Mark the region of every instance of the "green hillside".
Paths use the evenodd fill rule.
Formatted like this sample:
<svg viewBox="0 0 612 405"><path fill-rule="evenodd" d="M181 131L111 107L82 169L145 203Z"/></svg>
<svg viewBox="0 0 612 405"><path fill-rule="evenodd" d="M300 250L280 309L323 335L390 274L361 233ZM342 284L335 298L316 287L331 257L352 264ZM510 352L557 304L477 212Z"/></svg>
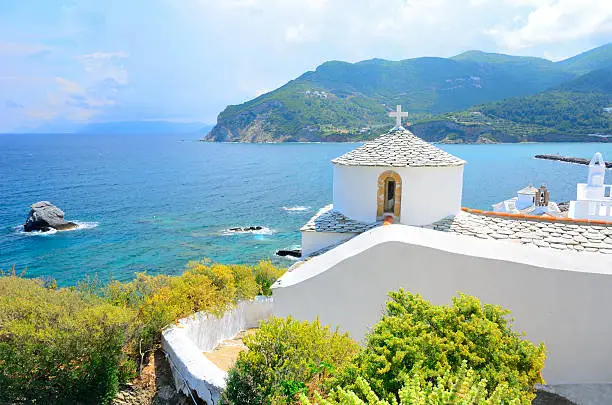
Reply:
<svg viewBox="0 0 612 405"><path fill-rule="evenodd" d="M489 141L504 142L537 141L612 141L612 66L594 71L562 84L550 90L533 95L507 99L474 107L464 112L445 114L430 120L422 120L414 125L412 130L430 140L450 142L485 142ZM610 134L610 138L601 136Z"/></svg>
<svg viewBox="0 0 612 405"><path fill-rule="evenodd" d="M476 105L488 105L489 102L537 94L551 88L556 88L577 78L579 69L586 69L588 60L601 60L603 55L612 54L612 47L607 46L590 51L597 57L589 58L589 52L579 55L582 59L555 63L545 59L470 51L451 58L421 58L393 61L375 59L354 63L330 61L271 92L240 105L228 106L218 117L217 124L207 136L205 140L254 142L313 141L337 141L366 139L387 130L392 124L386 113L399 104L411 114L410 120L417 123L448 121L450 112L465 110ZM588 103L598 103L602 100L592 100Z"/></svg>
<svg viewBox="0 0 612 405"><path fill-rule="evenodd" d="M612 65L612 43L607 44L564 60L557 63L566 70L579 74L583 74Z"/></svg>

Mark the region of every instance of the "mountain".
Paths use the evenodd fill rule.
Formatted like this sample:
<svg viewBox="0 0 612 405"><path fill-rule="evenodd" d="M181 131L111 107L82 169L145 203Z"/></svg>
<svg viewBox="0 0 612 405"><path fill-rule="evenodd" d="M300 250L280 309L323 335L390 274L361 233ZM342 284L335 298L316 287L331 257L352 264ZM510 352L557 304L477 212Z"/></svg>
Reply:
<svg viewBox="0 0 612 405"><path fill-rule="evenodd" d="M328 62L275 90L242 104L229 106L218 115L217 124L204 139L212 141L269 142L298 141L337 141L365 139L387 130L392 124L386 114L398 104L410 113L410 120L420 122L443 113L464 110L493 101L536 94L570 81L612 55L612 47L604 46L561 62L554 62L540 58L516 56L475 51L469 51L451 58L438 58L430 57L393 61L375 59L354 63L334 61Z"/></svg>
<svg viewBox="0 0 612 405"><path fill-rule="evenodd" d="M583 74L612 65L612 43L601 46L564 60L557 63L567 70L579 74Z"/></svg>
<svg viewBox="0 0 612 405"><path fill-rule="evenodd" d="M612 65L593 71L543 92L533 95L507 99L476 106L462 112L441 115L435 118L415 123L411 129L417 134L431 141L458 142L489 142L552 141L612 141Z"/></svg>

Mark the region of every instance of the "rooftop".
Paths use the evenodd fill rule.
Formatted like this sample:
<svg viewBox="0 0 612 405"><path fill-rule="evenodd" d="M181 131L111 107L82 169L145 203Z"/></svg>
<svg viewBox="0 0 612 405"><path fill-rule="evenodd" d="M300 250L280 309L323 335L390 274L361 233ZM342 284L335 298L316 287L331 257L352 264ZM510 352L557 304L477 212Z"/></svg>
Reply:
<svg viewBox="0 0 612 405"><path fill-rule="evenodd" d="M403 128L390 131L372 141L367 142L362 146L332 160L334 164L353 166L379 166L402 167L426 167L457 166L464 165L466 162L421 139Z"/></svg>
<svg viewBox="0 0 612 405"><path fill-rule="evenodd" d="M320 210L300 229L301 231L318 232L349 233L361 233L380 225L380 223L366 223L350 219L339 212L333 210L333 205L331 204L324 207Z"/></svg>
<svg viewBox="0 0 612 405"><path fill-rule="evenodd" d="M431 225L424 227L440 231L460 234L485 239L504 240L525 245L562 250L597 252L607 254L612 254L612 223L606 224L598 224L568 220L536 218L526 218L518 216L511 216L489 215L470 212L470 210L464 210L455 216L443 219Z"/></svg>
<svg viewBox="0 0 612 405"><path fill-rule="evenodd" d="M538 192L539 190L532 185L530 185L522 189L517 192L519 194L534 194Z"/></svg>

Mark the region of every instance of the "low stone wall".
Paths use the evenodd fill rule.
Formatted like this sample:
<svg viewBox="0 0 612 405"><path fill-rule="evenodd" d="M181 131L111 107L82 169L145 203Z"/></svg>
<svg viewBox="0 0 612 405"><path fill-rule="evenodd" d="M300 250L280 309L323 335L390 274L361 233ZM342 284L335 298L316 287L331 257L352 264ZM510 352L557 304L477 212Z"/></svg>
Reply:
<svg viewBox="0 0 612 405"><path fill-rule="evenodd" d="M203 313L198 313L186 318L179 320L178 325L165 329L162 334L162 346L168 357L174 377L177 389L182 391L187 395L194 391L199 397L210 405L218 403L221 393L225 387L226 373L205 357L203 353L213 350L220 342L233 337L242 331L251 328L257 327L260 321L266 319L272 314L273 302L271 297L258 297L254 300L241 302L233 309L228 311L221 317Z"/></svg>

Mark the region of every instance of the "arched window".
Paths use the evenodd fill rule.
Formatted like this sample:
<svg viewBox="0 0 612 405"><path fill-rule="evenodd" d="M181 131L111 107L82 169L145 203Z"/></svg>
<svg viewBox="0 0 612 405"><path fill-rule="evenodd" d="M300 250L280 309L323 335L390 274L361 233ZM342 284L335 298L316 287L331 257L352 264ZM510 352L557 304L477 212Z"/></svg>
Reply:
<svg viewBox="0 0 612 405"><path fill-rule="evenodd" d="M401 203L402 189L401 178L398 173L391 171L385 171L379 176L378 181L377 208L377 218L380 219L387 213L394 215L396 219L399 219L401 208Z"/></svg>

